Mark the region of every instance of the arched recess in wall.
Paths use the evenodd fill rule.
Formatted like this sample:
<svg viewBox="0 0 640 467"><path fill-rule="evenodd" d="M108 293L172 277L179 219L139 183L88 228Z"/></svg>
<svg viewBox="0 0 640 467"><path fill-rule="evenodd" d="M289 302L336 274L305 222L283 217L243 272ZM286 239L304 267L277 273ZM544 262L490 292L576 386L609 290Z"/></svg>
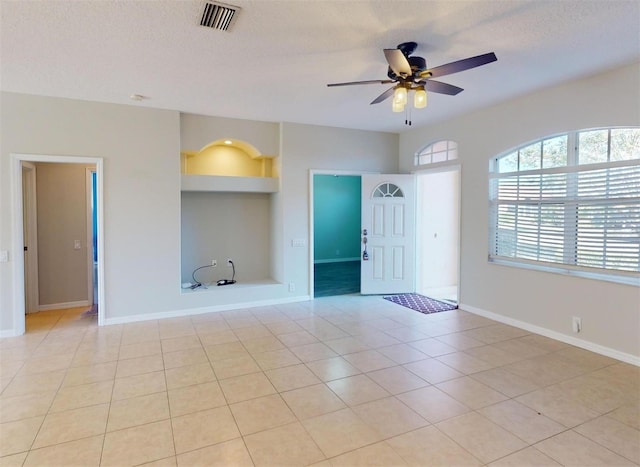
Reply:
<svg viewBox="0 0 640 467"><path fill-rule="evenodd" d="M181 151L181 173L189 175L207 175L249 177L274 177L272 160L275 156L262 154L259 150L249 143L240 140L220 139L210 143L198 151Z"/></svg>
<svg viewBox="0 0 640 467"><path fill-rule="evenodd" d="M241 285L245 293L253 286L260 287L260 293L267 287L282 287L274 278L271 254L265 253L272 251L272 239L278 235L272 226L272 194L280 190L277 172L272 165L273 156L263 154L254 146L244 141L229 139L217 139L197 151L181 150L181 293L186 295L203 292L216 292L220 290L232 290ZM231 288L208 287L216 284L221 280L228 280ZM203 305L208 305L221 299L217 298L201 298ZM224 258L232 259L233 269L225 262Z"/></svg>

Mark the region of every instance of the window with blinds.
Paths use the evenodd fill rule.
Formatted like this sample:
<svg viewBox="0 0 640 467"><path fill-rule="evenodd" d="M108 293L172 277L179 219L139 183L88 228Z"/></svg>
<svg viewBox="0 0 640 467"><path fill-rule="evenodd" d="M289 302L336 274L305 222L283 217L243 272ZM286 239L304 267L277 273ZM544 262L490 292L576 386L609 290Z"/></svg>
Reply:
<svg viewBox="0 0 640 467"><path fill-rule="evenodd" d="M584 131L557 135L522 146L492 160L490 171L490 260L525 263L530 266L540 265L551 270L557 265L574 272L584 271L628 277L624 282L636 283L640 269L640 128L612 128Z"/></svg>

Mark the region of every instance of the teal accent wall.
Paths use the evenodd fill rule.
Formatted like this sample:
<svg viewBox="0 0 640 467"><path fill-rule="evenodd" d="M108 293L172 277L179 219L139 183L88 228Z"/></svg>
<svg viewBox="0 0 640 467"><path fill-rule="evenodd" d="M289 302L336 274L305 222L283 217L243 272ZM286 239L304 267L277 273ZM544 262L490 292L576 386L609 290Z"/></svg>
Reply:
<svg viewBox="0 0 640 467"><path fill-rule="evenodd" d="M349 258L359 258L360 254L361 193L361 176L314 175L314 261L337 261Z"/></svg>

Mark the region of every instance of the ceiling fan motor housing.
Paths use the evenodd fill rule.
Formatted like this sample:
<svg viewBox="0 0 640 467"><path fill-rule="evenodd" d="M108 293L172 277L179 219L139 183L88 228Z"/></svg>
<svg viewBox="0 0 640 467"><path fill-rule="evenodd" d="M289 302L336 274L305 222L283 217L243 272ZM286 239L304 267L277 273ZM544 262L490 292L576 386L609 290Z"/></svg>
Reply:
<svg viewBox="0 0 640 467"><path fill-rule="evenodd" d="M407 57L413 53L416 49L418 44L415 42L405 42L398 45L397 48L398 49Z"/></svg>
<svg viewBox="0 0 640 467"><path fill-rule="evenodd" d="M416 72L420 72L426 70L426 61L423 57L413 56L412 57L408 57L408 60L412 71L415 76Z"/></svg>
<svg viewBox="0 0 640 467"><path fill-rule="evenodd" d="M407 77L409 80L413 78L418 76L420 72L426 70L426 60L422 57L414 56L410 56L412 57L407 57L407 59L411 68L412 75ZM387 76L391 79L395 81L405 81L402 77L398 75L389 67L388 68Z"/></svg>

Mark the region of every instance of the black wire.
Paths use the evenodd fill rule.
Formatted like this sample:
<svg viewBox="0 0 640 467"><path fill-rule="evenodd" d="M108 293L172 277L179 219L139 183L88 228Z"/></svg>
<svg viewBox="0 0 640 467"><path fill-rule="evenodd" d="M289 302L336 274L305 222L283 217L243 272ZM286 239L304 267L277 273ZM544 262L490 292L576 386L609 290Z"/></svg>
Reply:
<svg viewBox="0 0 640 467"><path fill-rule="evenodd" d="M200 270L206 268L213 267L213 265L206 265L196 268L192 273L192 277L194 284L195 287L198 287L202 285L203 284L198 281L197 281L195 277L195 273Z"/></svg>
<svg viewBox="0 0 640 467"><path fill-rule="evenodd" d="M234 283L235 281L235 266L233 262L234 261L228 261L231 263L232 267L232 279L231 279Z"/></svg>

